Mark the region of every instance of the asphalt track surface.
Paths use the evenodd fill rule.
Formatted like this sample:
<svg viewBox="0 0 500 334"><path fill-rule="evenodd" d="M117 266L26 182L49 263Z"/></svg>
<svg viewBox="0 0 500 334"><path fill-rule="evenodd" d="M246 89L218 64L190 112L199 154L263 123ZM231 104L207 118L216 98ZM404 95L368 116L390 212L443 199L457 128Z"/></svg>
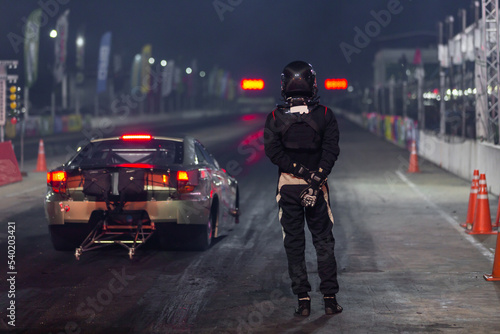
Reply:
<svg viewBox="0 0 500 334"><path fill-rule="evenodd" d="M210 249L204 252L164 251L152 248L139 250L131 261L123 248L111 248L84 253L80 261L76 261L72 252L56 252L51 245L42 206L45 189L45 174L29 172L22 182L0 187L0 283L0 331L10 333L382 333L500 333L500 283L486 282L482 276L491 273L497 235L468 236L459 225L466 217L470 180L463 180L420 159L421 174L406 174L409 152L393 145L340 118L341 155L329 179L340 287L338 299L345 312L335 316L324 316L317 274L314 249L308 234L307 256L308 272L312 287L312 314L306 318L293 317L297 299L291 294L275 196L278 169L264 156L261 131L265 115L258 115L243 118L239 116L166 123L140 129L166 135L181 130L199 138L225 168L236 176L240 185L240 222L218 238ZM8 221L16 225L15 328L8 325L8 312L7 226ZM49 166L54 166L66 159L66 146L76 145L80 137L47 140ZM490 196L492 215L496 213L497 198ZM26 170L34 169L35 159L27 159Z"/></svg>

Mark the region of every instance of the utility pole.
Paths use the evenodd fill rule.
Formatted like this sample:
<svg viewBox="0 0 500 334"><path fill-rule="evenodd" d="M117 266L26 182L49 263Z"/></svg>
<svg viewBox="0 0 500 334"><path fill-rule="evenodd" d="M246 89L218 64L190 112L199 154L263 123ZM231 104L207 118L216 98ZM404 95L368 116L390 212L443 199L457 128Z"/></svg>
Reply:
<svg viewBox="0 0 500 334"><path fill-rule="evenodd" d="M462 28L461 49L460 51L461 53L462 62L461 67L461 85L462 95L466 88L465 82L466 68L465 54L466 42L466 17L467 13L465 9L459 9L459 16L461 16L462 22ZM465 138L466 114L466 99L464 95L461 96L462 119L462 123L461 134L462 138Z"/></svg>
<svg viewBox="0 0 500 334"><path fill-rule="evenodd" d="M407 93L408 95L407 81L405 80L403 80L402 85L402 99L403 103L402 108L403 118L405 118L406 120L407 114Z"/></svg>
<svg viewBox="0 0 500 334"><path fill-rule="evenodd" d="M454 23L454 18L453 16L449 16L445 19L448 24L448 33L449 63L449 87L452 91L453 89L454 84L453 61L453 57L451 52L451 48L453 48L453 52L455 53L454 47L453 43L449 43L453 41L453 35L454 31L453 27Z"/></svg>
<svg viewBox="0 0 500 334"><path fill-rule="evenodd" d="M487 84L486 55L485 44L486 46L485 25L484 18L480 22L479 17L480 4L478 0L475 4L477 17L476 25L480 32L479 41L475 41L476 52L475 67L476 106L476 138L480 140L485 140L488 136L488 97L487 90L488 86Z"/></svg>
<svg viewBox="0 0 500 334"><path fill-rule="evenodd" d="M391 116L395 115L395 109L394 96L395 80L393 76L390 77L388 85L389 89L389 112Z"/></svg>

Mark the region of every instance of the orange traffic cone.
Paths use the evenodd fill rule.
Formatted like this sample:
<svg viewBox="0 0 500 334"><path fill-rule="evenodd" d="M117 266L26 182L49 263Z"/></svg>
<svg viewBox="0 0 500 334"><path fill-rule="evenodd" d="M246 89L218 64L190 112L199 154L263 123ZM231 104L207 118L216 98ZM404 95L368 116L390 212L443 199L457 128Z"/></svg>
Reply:
<svg viewBox="0 0 500 334"><path fill-rule="evenodd" d="M466 219L465 223L461 224L461 226L468 229L468 230L472 229L472 225L474 220L475 211L475 207L476 203L479 184L479 170L475 169L473 173L473 177L471 187L469 199L468 210Z"/></svg>
<svg viewBox="0 0 500 334"><path fill-rule="evenodd" d="M408 173L416 173L420 172L418 163L418 159L415 140L412 141L410 159L409 164Z"/></svg>
<svg viewBox="0 0 500 334"><path fill-rule="evenodd" d="M496 219L494 224L493 227L500 227L500 197L499 195L499 199L497 211Z"/></svg>
<svg viewBox="0 0 500 334"><path fill-rule="evenodd" d="M41 139L40 138L39 144L38 157L37 164L35 172L46 172L47 170L46 160L45 155L43 140Z"/></svg>
<svg viewBox="0 0 500 334"><path fill-rule="evenodd" d="M486 181L485 174L480 174L479 185L479 189L476 204L475 217L471 231L467 231L468 234L496 234L497 232L492 230L490 211Z"/></svg>
<svg viewBox="0 0 500 334"><path fill-rule="evenodd" d="M483 275L484 279L488 281L500 281L500 238L497 234L497 239L496 248L493 266L492 274L490 275Z"/></svg>

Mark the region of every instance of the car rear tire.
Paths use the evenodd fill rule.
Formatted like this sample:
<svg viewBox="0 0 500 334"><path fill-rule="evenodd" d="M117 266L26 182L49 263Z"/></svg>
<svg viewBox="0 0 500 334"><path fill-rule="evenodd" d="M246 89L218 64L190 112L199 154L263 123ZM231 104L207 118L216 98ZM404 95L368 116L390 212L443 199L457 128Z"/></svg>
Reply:
<svg viewBox="0 0 500 334"><path fill-rule="evenodd" d="M165 250L181 250L184 243L182 237L182 232L180 228L176 224L168 223L160 223L156 225L156 230L153 236L152 244L153 246L157 245L160 249Z"/></svg>
<svg viewBox="0 0 500 334"><path fill-rule="evenodd" d="M102 218L102 212L94 212L91 216L88 223L67 223L63 225L49 225L49 233L54 249L58 251L74 251L85 239L96 225Z"/></svg>
<svg viewBox="0 0 500 334"><path fill-rule="evenodd" d="M52 243L55 250L60 251L73 251L79 246L86 236L86 234L79 235L77 229L71 226L60 225L49 225L49 231Z"/></svg>
<svg viewBox="0 0 500 334"><path fill-rule="evenodd" d="M236 190L236 195L234 211L233 217L234 215L234 220L235 224L239 224L239 214L240 216L239 209L239 187L237 187Z"/></svg>
<svg viewBox="0 0 500 334"><path fill-rule="evenodd" d="M193 250L202 251L206 250L210 247L212 242L215 229L215 225L217 220L217 211L216 207L213 207L210 213L207 223L202 225L192 225L193 233Z"/></svg>

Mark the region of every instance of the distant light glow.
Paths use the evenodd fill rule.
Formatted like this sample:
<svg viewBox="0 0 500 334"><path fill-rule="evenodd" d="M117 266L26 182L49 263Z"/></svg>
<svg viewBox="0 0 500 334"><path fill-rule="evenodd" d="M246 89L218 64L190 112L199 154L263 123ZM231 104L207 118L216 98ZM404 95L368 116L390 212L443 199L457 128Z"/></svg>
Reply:
<svg viewBox="0 0 500 334"><path fill-rule="evenodd" d="M244 90L263 90L265 85L264 82L264 80L260 79L242 79L240 83L241 88Z"/></svg>
<svg viewBox="0 0 500 334"><path fill-rule="evenodd" d="M206 76L206 72L204 71L200 71L199 76L203 78L204 77Z"/></svg>
<svg viewBox="0 0 500 334"><path fill-rule="evenodd" d="M187 67L185 71L187 75L188 74L191 74L192 73L192 69L189 67Z"/></svg>
<svg viewBox="0 0 500 334"><path fill-rule="evenodd" d="M339 90L347 89L348 87L348 83L347 79L342 78L338 79L334 78L336 79L326 79L325 82L325 88L328 90Z"/></svg>
<svg viewBox="0 0 500 334"><path fill-rule="evenodd" d="M423 98L426 99L434 99L438 100L438 98L440 99L439 93L437 89L436 89L433 91L424 92L423 94Z"/></svg>
<svg viewBox="0 0 500 334"><path fill-rule="evenodd" d="M82 47L84 44L84 38L81 36L79 36L76 40L76 45L80 47Z"/></svg>
<svg viewBox="0 0 500 334"><path fill-rule="evenodd" d="M153 57L150 57L148 61L150 65L151 64L154 64L155 60Z"/></svg>
<svg viewBox="0 0 500 334"><path fill-rule="evenodd" d="M165 60L161 60L160 64L161 64L162 67L165 67L167 65L167 61Z"/></svg>
<svg viewBox="0 0 500 334"><path fill-rule="evenodd" d="M57 31L54 29L50 31L49 36L52 38L56 38L57 36Z"/></svg>
<svg viewBox="0 0 500 334"><path fill-rule="evenodd" d="M243 116L240 118L244 121L250 121L255 119L258 117L254 114L248 114Z"/></svg>

